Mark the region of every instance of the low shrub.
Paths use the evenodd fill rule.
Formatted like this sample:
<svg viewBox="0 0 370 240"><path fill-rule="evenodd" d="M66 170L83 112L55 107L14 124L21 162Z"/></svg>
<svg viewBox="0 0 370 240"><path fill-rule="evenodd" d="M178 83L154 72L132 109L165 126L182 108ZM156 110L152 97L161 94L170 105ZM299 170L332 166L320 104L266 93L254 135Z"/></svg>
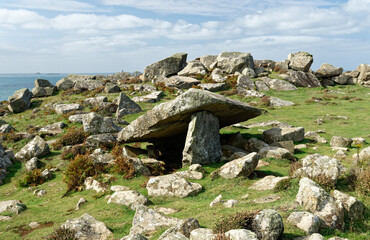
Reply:
<svg viewBox="0 0 370 240"><path fill-rule="evenodd" d="M221 219L217 222L213 228L214 233L219 234L221 234L233 229L243 229L252 230L252 221L257 212L242 212L231 215Z"/></svg>
<svg viewBox="0 0 370 240"><path fill-rule="evenodd" d="M315 176L312 180L316 182L318 184L324 189L328 192L329 192L334 189L335 189L336 182L337 181L330 178L323 174L322 174Z"/></svg>
<svg viewBox="0 0 370 240"><path fill-rule="evenodd" d="M123 175L123 178L128 179L135 177L135 169L132 161L130 158L121 156L117 156L114 161L113 170L115 173Z"/></svg>
<svg viewBox="0 0 370 240"><path fill-rule="evenodd" d="M41 173L42 171L39 169L35 169L31 171L26 173L26 175L24 179L19 180L18 184L20 187L24 187L35 186L42 184L46 181L45 180L42 176Z"/></svg>
<svg viewBox="0 0 370 240"><path fill-rule="evenodd" d="M76 230L74 230L61 227L56 229L46 238L49 240L77 240L76 233L77 233Z"/></svg>
<svg viewBox="0 0 370 240"><path fill-rule="evenodd" d="M230 75L232 76L227 76L227 78L225 82L228 86L229 88L234 89L236 88L238 76L234 75Z"/></svg>
<svg viewBox="0 0 370 240"><path fill-rule="evenodd" d="M286 179L279 181L275 187L274 187L273 191L276 192L280 192L285 191L291 188L291 178L287 178L289 179Z"/></svg>
<svg viewBox="0 0 370 240"><path fill-rule="evenodd" d="M301 162L297 161L298 162L292 162L290 163L289 176L292 177L293 177L295 171L302 167L303 166Z"/></svg>
<svg viewBox="0 0 370 240"><path fill-rule="evenodd" d="M84 142L88 135L84 131L82 127L78 128L72 128L65 134L56 142L56 145L60 144L64 146L71 145L81 144Z"/></svg>
<svg viewBox="0 0 370 240"><path fill-rule="evenodd" d="M70 148L66 149L61 153L61 157L63 160L67 160L75 158L78 154L82 154L82 155L86 153L86 147L84 145L80 144L76 145L75 145Z"/></svg>
<svg viewBox="0 0 370 240"><path fill-rule="evenodd" d="M219 233L217 234L215 235L217 236L214 236L213 240L231 240L231 238L227 236L223 233Z"/></svg>
<svg viewBox="0 0 370 240"><path fill-rule="evenodd" d="M357 177L355 184L355 189L360 193L366 195L364 196L369 196L370 190L370 167L366 167L365 169L362 169Z"/></svg>

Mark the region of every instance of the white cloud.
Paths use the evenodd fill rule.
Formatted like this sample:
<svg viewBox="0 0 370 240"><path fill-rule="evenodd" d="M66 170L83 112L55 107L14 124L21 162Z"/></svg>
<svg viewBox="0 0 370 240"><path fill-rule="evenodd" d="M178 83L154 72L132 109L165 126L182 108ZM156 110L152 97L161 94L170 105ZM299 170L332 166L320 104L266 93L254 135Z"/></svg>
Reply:
<svg viewBox="0 0 370 240"><path fill-rule="evenodd" d="M8 4L7 5L7 6L12 7L28 9L50 10L53 11L65 11L72 12L76 11L81 12L91 11L95 11L99 10L97 9L93 5L83 2L71 0L15 0Z"/></svg>

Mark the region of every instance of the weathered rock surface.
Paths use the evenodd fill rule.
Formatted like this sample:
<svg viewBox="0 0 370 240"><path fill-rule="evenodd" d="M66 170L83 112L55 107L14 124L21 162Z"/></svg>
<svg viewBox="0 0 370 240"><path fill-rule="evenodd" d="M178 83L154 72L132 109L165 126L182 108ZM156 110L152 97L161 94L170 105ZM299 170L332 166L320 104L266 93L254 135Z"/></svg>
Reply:
<svg viewBox="0 0 370 240"><path fill-rule="evenodd" d="M138 104L136 103L123 93L120 93L119 99L118 102L118 107L116 113L116 118L119 118L125 115L130 114L141 112L142 110Z"/></svg>
<svg viewBox="0 0 370 240"><path fill-rule="evenodd" d="M294 155L288 150L284 148L272 146L268 146L263 148L259 151L259 156L260 154L261 158L269 158L282 159L286 159L294 161L295 159Z"/></svg>
<svg viewBox="0 0 370 240"><path fill-rule="evenodd" d="M181 222L181 220L176 218L168 217L161 214L154 210L147 207L143 205L139 205L136 209L136 212L132 223L132 227L130 230L130 235L133 235L138 233L143 234L155 231L161 228L168 228L173 226Z"/></svg>
<svg viewBox="0 0 370 240"><path fill-rule="evenodd" d="M84 108L80 105L78 104L56 104L55 106L55 110L57 114L64 114L74 111L78 111L83 109Z"/></svg>
<svg viewBox="0 0 370 240"><path fill-rule="evenodd" d="M74 87L74 90L79 91L91 91L100 88L104 88L104 84L102 81L95 79L93 80L87 79L83 80L79 80L75 81Z"/></svg>
<svg viewBox="0 0 370 240"><path fill-rule="evenodd" d="M269 101L268 106L277 107L277 108L291 106L295 105L296 104L290 101L283 100L279 98L271 96L269 96Z"/></svg>
<svg viewBox="0 0 370 240"><path fill-rule="evenodd" d="M32 89L32 97L46 97L51 96L55 94L57 90L57 88L53 86L54 87L36 87Z"/></svg>
<svg viewBox="0 0 370 240"><path fill-rule="evenodd" d="M304 128L302 127L290 127L286 128L274 128L264 131L262 135L262 139L267 143L271 143L291 140L295 142L299 142L303 140L304 138Z"/></svg>
<svg viewBox="0 0 370 240"><path fill-rule="evenodd" d="M255 85L257 90L260 91L269 91L269 88L264 81L255 81Z"/></svg>
<svg viewBox="0 0 370 240"><path fill-rule="evenodd" d="M293 71L289 73L290 75L285 79L294 85L298 87L322 87L321 83L320 82L316 77L314 74L307 72L297 71Z"/></svg>
<svg viewBox="0 0 370 240"><path fill-rule="evenodd" d="M186 67L179 72L178 73L179 76L189 76L202 75L206 75L207 73L207 71L205 67L201 62L200 60L194 60L187 62L187 63Z"/></svg>
<svg viewBox="0 0 370 240"><path fill-rule="evenodd" d="M289 64L289 68L294 70L299 71L308 72L313 62L313 56L310 54L306 52L299 52L295 53L292 53L288 55Z"/></svg>
<svg viewBox="0 0 370 240"><path fill-rule="evenodd" d="M34 157L32 158L26 162L25 167L28 172L29 172L37 168L38 160L38 158L36 157Z"/></svg>
<svg viewBox="0 0 370 240"><path fill-rule="evenodd" d="M94 107L96 107L102 104L103 103L108 102L108 98L105 96L97 96L99 97L94 97L88 98L84 100L84 104L86 104L90 105Z"/></svg>
<svg viewBox="0 0 370 240"><path fill-rule="evenodd" d="M88 133L95 134L112 133L119 132L122 128L114 124L114 122L112 118L107 117L103 117L98 114L94 112L90 112L92 113L86 114L83 117L83 125L84 131Z"/></svg>
<svg viewBox="0 0 370 240"><path fill-rule="evenodd" d="M370 84L370 65L368 64L360 64L356 69L357 72L359 73L358 76L357 84L362 85L369 86Z"/></svg>
<svg viewBox="0 0 370 240"><path fill-rule="evenodd" d="M252 55L250 53L232 52L224 52L220 54L219 54L215 61L211 66L211 68L215 68L216 67L222 70L223 72L228 73L242 72L244 68L254 68L254 64Z"/></svg>
<svg viewBox="0 0 370 240"><path fill-rule="evenodd" d="M202 190L202 186L197 183L193 183L189 182L183 178L172 174L173 175L166 175L155 177L150 178L148 182L146 187L148 191L148 196L159 196L178 197L183 198L189 196L198 194Z"/></svg>
<svg viewBox="0 0 370 240"><path fill-rule="evenodd" d="M13 131L16 131L14 127L13 127L9 124L4 124L0 126L0 133L9 133Z"/></svg>
<svg viewBox="0 0 370 240"><path fill-rule="evenodd" d="M295 240L325 240L325 239L321 234L317 233L314 233L308 236L295 238L293 239Z"/></svg>
<svg viewBox="0 0 370 240"><path fill-rule="evenodd" d="M305 232L309 235L313 233L318 233L320 228L320 219L316 216L311 213L307 212L294 212L289 215L289 216L287 220L289 222Z"/></svg>
<svg viewBox="0 0 370 240"><path fill-rule="evenodd" d="M253 232L249 230L243 229L234 229L225 233L225 236L229 237L232 240L258 240L257 235Z"/></svg>
<svg viewBox="0 0 370 240"><path fill-rule="evenodd" d="M258 239L265 240L275 240L279 239L284 230L284 226L282 218L279 213L274 210L270 209L265 209L261 211L254 217L252 222L253 228L257 234L258 238Z"/></svg>
<svg viewBox="0 0 370 240"><path fill-rule="evenodd" d="M185 53L177 53L172 56L152 64L146 67L143 74L145 78L150 80L154 78L155 76L159 76L168 77L176 74L183 69L186 65L187 54Z"/></svg>
<svg viewBox="0 0 370 240"><path fill-rule="evenodd" d="M327 140L319 135L317 132L313 131L310 131L306 132L304 136L306 137L304 138L309 138L314 140L315 141L319 143L327 143Z"/></svg>
<svg viewBox="0 0 370 240"><path fill-rule="evenodd" d="M253 152L244 157L234 160L223 165L220 169L219 175L224 178L229 179L243 176L244 177L248 177L254 170L257 167L259 159L259 155L255 152Z"/></svg>
<svg viewBox="0 0 370 240"><path fill-rule="evenodd" d="M203 84L199 84L198 86L204 90L206 90L212 92L222 91L227 89L228 87L226 83L207 83Z"/></svg>
<svg viewBox="0 0 370 240"><path fill-rule="evenodd" d="M278 177L270 175L268 176L266 176L262 179L252 184L253 185L248 188L250 189L263 191L264 190L273 190L279 182L280 182L286 179L288 179L290 178L286 176L284 177Z"/></svg>
<svg viewBox="0 0 370 240"><path fill-rule="evenodd" d="M65 123L61 122L56 122L58 123L50 124L48 125L41 128L40 128L38 132L42 134L52 135L56 135L62 133L64 128L67 126Z"/></svg>
<svg viewBox="0 0 370 240"><path fill-rule="evenodd" d="M273 89L277 91L292 91L297 90L297 87L296 87L292 84L286 81L278 79L271 79L266 77L262 78L262 79L267 86L271 89Z"/></svg>
<svg viewBox="0 0 370 240"><path fill-rule="evenodd" d="M302 159L302 168L295 170L294 176L304 177L308 177L312 179L319 177L324 177L333 181L336 182L339 177L343 173L344 169L340 162L337 159L326 156L321 155L317 153L313 154L307 156Z"/></svg>
<svg viewBox="0 0 370 240"><path fill-rule="evenodd" d="M338 136L333 136L330 142L330 146L335 147L346 147L346 148L350 147L352 143L352 139L348 138L346 138Z"/></svg>
<svg viewBox="0 0 370 240"><path fill-rule="evenodd" d="M308 178L301 178L299 185L300 185L298 193L296 197L296 201L306 209L311 212L315 215L319 217L324 222L326 226L332 228L336 228L340 230L344 228L344 208L341 202L335 200L317 184Z"/></svg>
<svg viewBox="0 0 370 240"><path fill-rule="evenodd" d="M215 236L217 234L213 234L213 230L212 229L202 228L197 228L199 229L194 229L190 234L190 240L212 240Z"/></svg>
<svg viewBox="0 0 370 240"><path fill-rule="evenodd" d="M199 163L197 164L207 164L219 162L221 158L222 154L221 147L219 129L219 123L217 117L211 113L206 111L201 111L203 112L198 112L192 115L191 120L188 126L188 130L185 142L185 146L183 152L183 157L182 162L183 166Z"/></svg>
<svg viewBox="0 0 370 240"><path fill-rule="evenodd" d="M199 221L193 218L186 218L188 219L181 220L179 223L165 231L159 238L158 240L180 240L184 239L185 240L189 239L192 230L200 228Z"/></svg>
<svg viewBox="0 0 370 240"><path fill-rule="evenodd" d="M145 102L154 103L160 101L161 97L163 96L163 92L161 91L155 91L147 95L143 96L134 97L132 100L135 102Z"/></svg>
<svg viewBox="0 0 370 240"><path fill-rule="evenodd" d="M200 56L200 61L207 70L207 71L211 72L212 69L211 66L215 61L217 59L217 55L206 55L201 57Z"/></svg>
<svg viewBox="0 0 370 240"><path fill-rule="evenodd" d="M104 192L108 190L106 186L105 186L100 182L96 180L91 177L89 177L85 179L84 184L86 190L93 190L97 192L97 193Z"/></svg>
<svg viewBox="0 0 370 240"><path fill-rule="evenodd" d="M87 200L84 198L80 198L76 206L76 209L74 210L78 211L82 205L87 203Z"/></svg>
<svg viewBox="0 0 370 240"><path fill-rule="evenodd" d="M16 154L15 154L14 158L19 161L26 161L34 157L38 157L39 158L45 156L50 153L50 149L47 143L41 137L37 136L34 139L26 145Z"/></svg>
<svg viewBox="0 0 370 240"><path fill-rule="evenodd" d="M32 93L26 88L16 91L9 99L8 98L9 102L8 109L13 113L20 113L30 108L31 107L31 103Z"/></svg>
<svg viewBox="0 0 370 240"><path fill-rule="evenodd" d="M196 112L201 111L208 111L215 115L218 119L221 128L228 125L255 117L261 114L260 110L238 101L231 100L217 94L202 90L194 89L189 90L172 101L160 104L135 120L121 131L119 135L119 141L129 142L138 141L151 141L161 138L175 136L186 132L188 128L188 124L191 120L191 116Z"/></svg>
<svg viewBox="0 0 370 240"><path fill-rule="evenodd" d="M56 88L57 86L58 91L62 91L70 89L72 89L74 85L74 82L71 80L67 78L63 78L56 83Z"/></svg>
<svg viewBox="0 0 370 240"><path fill-rule="evenodd" d="M315 73L316 76L322 78L328 78L338 76L343 73L343 68L336 68L329 64L325 63L321 65L321 66Z"/></svg>
<svg viewBox="0 0 370 240"><path fill-rule="evenodd" d="M109 82L105 85L104 92L109 93L117 93L121 92L121 89L115 84L111 82Z"/></svg>
<svg viewBox="0 0 370 240"><path fill-rule="evenodd" d="M20 201L16 200L7 200L5 201L0 201L0 213L6 212L10 212L15 214L19 214L22 211L26 210L26 205L21 203Z"/></svg>
<svg viewBox="0 0 370 240"><path fill-rule="evenodd" d="M254 83L253 80L251 80L248 76L240 75L239 76L237 80L237 84L236 86L241 88L245 88L251 90L255 90L256 88Z"/></svg>
<svg viewBox="0 0 370 240"><path fill-rule="evenodd" d="M124 205L131 208L132 209L137 209L135 208L139 205L147 205L149 202L149 200L143 195L136 191L117 191L110 197L107 203L113 203L121 205Z"/></svg>
<svg viewBox="0 0 370 240"><path fill-rule="evenodd" d="M67 220L66 223L62 224L61 227L67 229L74 230L77 232L75 235L76 238L82 240L91 240L89 239L103 240L110 239L113 234L112 233L106 226L104 223L97 220L89 214L85 213L81 217Z"/></svg>
<svg viewBox="0 0 370 240"><path fill-rule="evenodd" d="M10 152L6 152L0 142L0 185L3 184L3 181L2 181L6 176L8 173L6 169L13 164L11 160L12 158L13 160L13 152L9 151Z"/></svg>
<svg viewBox="0 0 370 240"><path fill-rule="evenodd" d="M337 190L334 190L331 194L333 198L339 201L343 204L345 210L345 214L348 218L352 220L352 221L362 219L364 218L364 210L365 208L363 204L357 199L356 198L344 193Z"/></svg>
<svg viewBox="0 0 370 240"><path fill-rule="evenodd" d="M367 147L361 150L361 153L360 151L359 157L361 161L370 160L370 146L368 147Z"/></svg>
<svg viewBox="0 0 370 240"><path fill-rule="evenodd" d="M90 148L98 148L104 146L114 146L117 142L117 134L115 133L106 133L104 134L100 134L92 135L87 138L85 142L85 145Z"/></svg>
<svg viewBox="0 0 370 240"><path fill-rule="evenodd" d="M196 85L200 84L200 81L196 79L191 77L179 76L176 75L169 78L165 78L157 82L162 82L168 87L172 87L180 89L186 89L190 88L194 85Z"/></svg>
<svg viewBox="0 0 370 240"><path fill-rule="evenodd" d="M137 233L137 234L130 235L122 238L119 240L148 240L146 237L141 234Z"/></svg>

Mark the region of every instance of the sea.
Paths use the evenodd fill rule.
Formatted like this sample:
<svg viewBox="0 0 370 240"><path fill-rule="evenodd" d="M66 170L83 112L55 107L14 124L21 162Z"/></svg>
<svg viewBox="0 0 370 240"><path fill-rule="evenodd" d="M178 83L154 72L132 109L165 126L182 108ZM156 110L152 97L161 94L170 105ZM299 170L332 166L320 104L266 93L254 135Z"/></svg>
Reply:
<svg viewBox="0 0 370 240"><path fill-rule="evenodd" d="M69 75L69 73L27 73L23 74L0 74L0 101L7 100L11 96L18 90L23 88L27 88L31 91L34 87L34 83L37 78L49 80L51 83L55 85L57 81ZM113 73L76 73L74 74L91 75L107 75Z"/></svg>

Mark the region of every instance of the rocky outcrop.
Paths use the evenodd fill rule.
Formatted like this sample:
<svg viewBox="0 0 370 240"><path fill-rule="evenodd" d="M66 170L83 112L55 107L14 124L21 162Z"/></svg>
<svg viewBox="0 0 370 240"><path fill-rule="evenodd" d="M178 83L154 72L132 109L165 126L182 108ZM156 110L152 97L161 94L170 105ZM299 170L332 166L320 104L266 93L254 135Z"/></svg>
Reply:
<svg viewBox="0 0 370 240"><path fill-rule="evenodd" d="M317 184L308 178L301 178L299 185L300 185L298 193L296 197L296 201L305 208L317 216L324 222L327 227L331 228L335 228L341 230L344 228L344 208L342 203L334 199Z"/></svg>
<svg viewBox="0 0 370 240"><path fill-rule="evenodd" d="M183 178L173 174L171 175L167 175L155 177L150 178L148 182L146 187L148 191L148 196L159 196L178 197L182 198L198 194L202 190L202 186L198 183L193 183L189 182Z"/></svg>
<svg viewBox="0 0 370 240"><path fill-rule="evenodd" d="M179 72L178 73L179 76L191 76L202 75L206 75L207 73L207 71L205 67L201 62L200 60L198 60L188 61L186 67Z"/></svg>
<svg viewBox="0 0 370 240"><path fill-rule="evenodd" d="M228 125L255 117L261 114L261 111L246 104L238 101L228 99L220 95L203 90L193 89L189 89L188 91L171 101L158 105L135 120L121 131L119 135L119 141L127 142L142 141L151 141L162 138L174 136L185 133L188 128L188 124L191 120L191 116L198 111L207 111L215 115L218 119L221 128Z"/></svg>
<svg viewBox="0 0 370 240"><path fill-rule="evenodd" d="M337 190L334 190L331 194L333 198L339 201L343 204L345 211L345 216L349 218L352 221L359 220L364 218L364 210L365 208L363 204L357 199L356 198Z"/></svg>
<svg viewBox="0 0 370 240"><path fill-rule="evenodd" d="M217 117L211 113L206 111L202 111L192 115L191 120L188 126L188 130L185 142L185 146L183 152L183 157L182 162L183 166L194 164L207 164L219 162L222 156L220 139L219 128L219 123Z"/></svg>
<svg viewBox="0 0 370 240"><path fill-rule="evenodd" d="M342 74L343 70L343 68L336 68L329 64L325 63L323 64L322 64L320 68L315 72L315 75L320 78L328 78L338 76Z"/></svg>
<svg viewBox="0 0 370 240"><path fill-rule="evenodd" d="M284 230L284 226L282 218L279 213L274 210L270 209L265 209L261 211L253 218L252 224L253 228L257 234L259 240L275 240L279 239L282 234Z"/></svg>
<svg viewBox="0 0 370 240"><path fill-rule="evenodd" d="M248 177L254 170L257 167L259 159L259 155L257 153L253 152L244 157L234 160L223 165L220 169L219 175L224 178L229 179L243 176L244 177Z"/></svg>
<svg viewBox="0 0 370 240"><path fill-rule="evenodd" d="M303 140L304 138L304 128L302 127L289 127L285 128L274 128L264 131L262 135L262 139L267 143L271 143L291 140L295 142L299 142Z"/></svg>
<svg viewBox="0 0 370 240"><path fill-rule="evenodd" d="M149 202L149 200L143 195L136 191L117 191L110 197L107 203L113 203L121 205L124 205L131 208L132 209L136 209L137 206L138 208L138 205L147 205Z"/></svg>
<svg viewBox="0 0 370 240"><path fill-rule="evenodd" d="M112 133L119 132L122 128L114 124L114 122L112 118L107 117L103 117L98 114L94 112L90 113L83 116L83 125L84 131L88 133L95 134Z"/></svg>
<svg viewBox="0 0 370 240"><path fill-rule="evenodd" d="M9 102L8 109L13 113L20 113L30 108L31 107L31 103L32 93L26 88L16 91L9 99L8 98Z"/></svg>
<svg viewBox="0 0 370 240"><path fill-rule="evenodd" d="M124 115L136 113L141 112L142 110L138 104L133 101L127 96L124 93L120 93L120 95L118 99L118 107L116 113L116 118L120 118L124 116Z"/></svg>
<svg viewBox="0 0 370 240"><path fill-rule="evenodd" d="M106 83L104 90L105 93L117 93L121 92L120 86L119 88L116 84L115 84L111 82L107 82L109 83Z"/></svg>
<svg viewBox="0 0 370 240"><path fill-rule="evenodd" d="M77 104L56 104L54 108L56 113L59 114L65 114L74 111L78 111L83 109L83 107L81 105Z"/></svg>
<svg viewBox="0 0 370 240"><path fill-rule="evenodd" d="M111 231L108 229L104 223L97 220L89 214L85 213L81 217L67 220L66 223L62 224L61 227L62 228L76 231L75 238L82 240L86 240L95 239L103 240L110 239L113 235Z"/></svg>
<svg viewBox="0 0 370 240"><path fill-rule="evenodd" d="M305 232L309 235L314 233L318 233L320 228L320 220L318 217L311 213L307 212L294 212L289 215L289 216L287 220L289 222Z"/></svg>
<svg viewBox="0 0 370 240"><path fill-rule="evenodd" d="M285 79L294 85L298 87L311 87L309 88L316 87L322 87L321 83L320 82L314 74L308 72L296 71L291 71L293 72L289 72L289 76Z"/></svg>
<svg viewBox="0 0 370 240"><path fill-rule="evenodd" d="M308 72L313 62L313 56L310 54L306 52L299 52L295 53L292 53L288 55L289 64L289 68L294 70L299 71Z"/></svg>
<svg viewBox="0 0 370 240"><path fill-rule="evenodd" d="M216 235L217 234L213 234L213 230L212 229L202 228L198 228L191 231L190 236L190 240L213 240Z"/></svg>
<svg viewBox="0 0 370 240"><path fill-rule="evenodd" d="M224 72L229 74L237 72L242 72L246 67L254 69L254 64L252 55L250 53L232 52L224 52L219 55L218 56L215 61L211 66L211 68L218 68Z"/></svg>
<svg viewBox="0 0 370 240"><path fill-rule="evenodd" d="M171 76L176 74L183 69L186 65L187 54L185 53L177 53L172 56L152 64L146 67L143 74L145 78L146 79L151 80L156 76L170 77Z"/></svg>
<svg viewBox="0 0 370 240"><path fill-rule="evenodd" d="M41 137L37 136L32 140L32 141L27 144L16 154L14 158L19 161L26 161L34 157L38 157L39 158L45 156L50 153L50 149L47 143Z"/></svg>

